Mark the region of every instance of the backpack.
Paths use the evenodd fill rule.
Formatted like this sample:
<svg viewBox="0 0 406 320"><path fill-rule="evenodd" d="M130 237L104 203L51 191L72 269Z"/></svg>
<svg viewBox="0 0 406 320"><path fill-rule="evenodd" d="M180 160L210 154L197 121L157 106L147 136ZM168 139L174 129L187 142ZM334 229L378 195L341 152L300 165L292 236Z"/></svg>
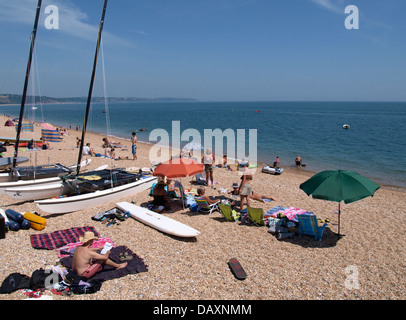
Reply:
<svg viewBox="0 0 406 320"><path fill-rule="evenodd" d="M30 283L30 289L34 290L42 288L46 288L55 284L61 281L62 281L62 277L59 274L59 273L47 270L47 271L41 268L41 269L36 270L32 273Z"/></svg>

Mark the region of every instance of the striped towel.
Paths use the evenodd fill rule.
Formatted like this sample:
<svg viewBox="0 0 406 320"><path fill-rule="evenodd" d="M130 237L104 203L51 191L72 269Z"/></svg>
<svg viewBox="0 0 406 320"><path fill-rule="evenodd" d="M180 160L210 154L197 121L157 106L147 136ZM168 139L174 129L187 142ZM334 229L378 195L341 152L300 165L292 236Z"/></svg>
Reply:
<svg viewBox="0 0 406 320"><path fill-rule="evenodd" d="M85 232L90 231L94 233L96 237L99 237L99 233L95 229L93 226L87 226L85 227L74 227L69 229L61 230L50 233L41 234L37 234L31 235L31 243L33 248L51 250L62 247L70 243L74 243L79 241L79 237L84 235Z"/></svg>

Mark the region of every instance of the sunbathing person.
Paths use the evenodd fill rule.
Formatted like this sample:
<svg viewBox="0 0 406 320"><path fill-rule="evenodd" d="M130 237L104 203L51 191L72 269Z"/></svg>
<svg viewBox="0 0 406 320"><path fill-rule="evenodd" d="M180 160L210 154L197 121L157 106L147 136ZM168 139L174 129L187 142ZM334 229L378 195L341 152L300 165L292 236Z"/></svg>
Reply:
<svg viewBox="0 0 406 320"><path fill-rule="evenodd" d="M217 199L212 200L209 196L205 196L205 188L200 187L200 188L197 189L198 198L199 197L204 198L210 206L210 204L213 204L221 201Z"/></svg>
<svg viewBox="0 0 406 320"><path fill-rule="evenodd" d="M252 194L249 197L250 199L259 201L264 203L267 201L264 199L270 199L268 200L276 201L276 199L269 196L261 195L253 191L252 190ZM234 183L232 186L232 191L229 192L229 194L237 196L239 195L239 187L238 183Z"/></svg>
<svg viewBox="0 0 406 320"><path fill-rule="evenodd" d="M84 236L79 238L82 243L83 241L83 245L76 248L73 257L72 266L72 270L77 274L86 278L90 278L103 269L103 265L108 265L116 268L117 269L125 268L127 266L127 262L120 264L118 264L109 259L110 250L104 254L96 253L102 248L90 248L94 240L98 239L93 232L85 232Z"/></svg>

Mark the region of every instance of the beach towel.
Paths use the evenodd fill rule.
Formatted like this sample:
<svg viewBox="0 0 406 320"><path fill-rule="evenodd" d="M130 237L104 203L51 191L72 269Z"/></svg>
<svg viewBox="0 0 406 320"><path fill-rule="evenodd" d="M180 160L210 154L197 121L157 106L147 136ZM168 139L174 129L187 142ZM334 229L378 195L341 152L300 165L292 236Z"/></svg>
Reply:
<svg viewBox="0 0 406 320"><path fill-rule="evenodd" d="M294 220L296 219L296 215L298 215L308 212L302 209L291 207L290 207L281 212L284 215L290 220Z"/></svg>
<svg viewBox="0 0 406 320"><path fill-rule="evenodd" d="M79 241L79 237L84 235L85 232L90 231L94 233L96 237L99 237L99 233L91 226L86 226L84 227L75 227L68 229L61 230L50 233L40 234L35 234L30 236L31 240L32 247L36 249L42 249L51 250L59 248L64 246L70 243L74 243Z"/></svg>
<svg viewBox="0 0 406 320"><path fill-rule="evenodd" d="M289 220L298 222L298 220L295 216L305 213L309 213L308 211L301 209L293 207L285 207L277 206L267 211L264 217L266 219L270 217L276 217L280 213L287 217Z"/></svg>
<svg viewBox="0 0 406 320"><path fill-rule="evenodd" d="M70 243L65 246L58 249L57 250L57 254L59 258L70 256L72 256L74 252L77 247L83 244L82 242L76 242L74 243ZM111 241L111 239L107 237L103 237L93 241L92 245L90 247L92 248L103 247L107 242L112 244L114 248L115 244Z"/></svg>
<svg viewBox="0 0 406 320"><path fill-rule="evenodd" d="M286 207L278 206L270 209L264 214L264 219L266 219L270 217L276 217L278 213L282 212L287 209L289 209Z"/></svg>
<svg viewBox="0 0 406 320"><path fill-rule="evenodd" d="M103 270L97 273L92 277L87 280L92 281L105 281L114 279L119 278L125 276L129 274L134 274L142 272L147 272L148 269L144 262L142 258L139 257L133 252L125 246L118 246L111 249L109 258L117 263L122 263L119 256L126 252L132 256L132 260L124 261L128 263L126 267L116 270L114 267L103 265ZM72 269L72 257L71 256L60 259L61 264L68 269Z"/></svg>

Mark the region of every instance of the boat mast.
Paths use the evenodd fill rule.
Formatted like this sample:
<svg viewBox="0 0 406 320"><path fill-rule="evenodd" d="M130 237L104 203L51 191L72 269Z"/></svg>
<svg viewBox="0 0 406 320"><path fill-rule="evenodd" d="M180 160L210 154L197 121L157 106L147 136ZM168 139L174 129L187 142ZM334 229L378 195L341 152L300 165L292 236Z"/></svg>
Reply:
<svg viewBox="0 0 406 320"><path fill-rule="evenodd" d="M31 37L31 42L29 56L27 66L24 86L20 109L19 120L17 128L15 147L13 162L13 168L15 168L17 160L18 152L18 148L22 126L25 104L26 96L28 85L31 66L33 52L35 41L37 29L40 13L41 8L42 0L38 0L35 19L34 26Z"/></svg>
<svg viewBox="0 0 406 320"><path fill-rule="evenodd" d="M80 169L80 164L82 156L83 149L86 130L87 126L87 122L89 113L90 106L92 95L93 88L95 75L96 71L98 55L99 51L100 44L102 31L103 27L106 8L107 4L107 0L105 0L104 3L102 14L99 26L99 29L97 42L94 59L93 69L89 88L87 103L84 120L82 131L81 141L79 151L78 160L77 164L76 175L79 175Z"/></svg>

